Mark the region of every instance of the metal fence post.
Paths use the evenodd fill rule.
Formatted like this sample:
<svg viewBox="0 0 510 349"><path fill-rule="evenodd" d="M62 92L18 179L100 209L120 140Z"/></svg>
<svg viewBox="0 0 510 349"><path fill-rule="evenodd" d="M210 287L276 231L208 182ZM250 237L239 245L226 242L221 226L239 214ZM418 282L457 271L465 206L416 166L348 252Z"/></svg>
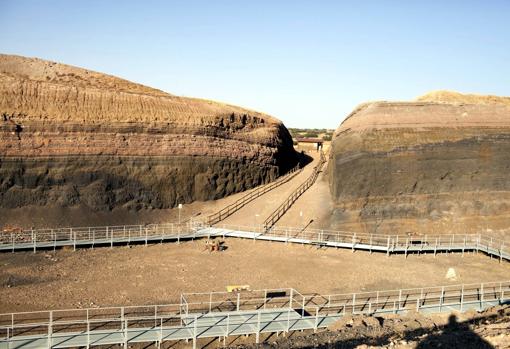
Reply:
<svg viewBox="0 0 510 349"><path fill-rule="evenodd" d="M238 291L237 296L237 303L236 308L238 312L240 309L240 294Z"/></svg>
<svg viewBox="0 0 510 349"><path fill-rule="evenodd" d="M87 349L90 348L90 322L88 318L88 309L87 311L87 343L86 347Z"/></svg>
<svg viewBox="0 0 510 349"><path fill-rule="evenodd" d="M316 309L315 320L314 329L314 333L316 333L318 328L318 313L319 309L317 306Z"/></svg>
<svg viewBox="0 0 510 349"><path fill-rule="evenodd" d="M464 311L463 310L463 306L464 294L464 284L462 284L461 292L460 307L460 312Z"/></svg>
<svg viewBox="0 0 510 349"><path fill-rule="evenodd" d="M260 321L261 313L262 312L258 311L257 322L257 328L256 337L256 341L257 345L259 343L260 331Z"/></svg>
<svg viewBox="0 0 510 349"><path fill-rule="evenodd" d="M53 322L53 311L50 311L49 314L48 335L47 344L49 349L53 348L52 347L52 336L53 328L52 330Z"/></svg>
<svg viewBox="0 0 510 349"><path fill-rule="evenodd" d="M128 320L126 317L124 320L124 341L123 346L124 344L124 349L127 349L128 347Z"/></svg>
<svg viewBox="0 0 510 349"><path fill-rule="evenodd" d="M197 333L197 315L195 315L194 318L193 336L193 349L196 349Z"/></svg>
<svg viewBox="0 0 510 349"><path fill-rule="evenodd" d="M288 312L287 325L287 329L286 333L289 333L290 329L290 313L291 309L289 306Z"/></svg>
<svg viewBox="0 0 510 349"><path fill-rule="evenodd" d="M442 310L442 308L444 300L444 285L441 290L440 302L439 307L439 312L443 311Z"/></svg>
<svg viewBox="0 0 510 349"><path fill-rule="evenodd" d="M484 285L482 282L480 289L480 310L484 309L483 308L484 291Z"/></svg>
<svg viewBox="0 0 510 349"><path fill-rule="evenodd" d="M229 336L230 328L229 330L230 322L230 315L231 314L227 313L227 317L226 330L225 338Z"/></svg>
<svg viewBox="0 0 510 349"><path fill-rule="evenodd" d="M160 329L159 333L158 348L159 349L161 346L163 335L163 319L161 316L160 321Z"/></svg>

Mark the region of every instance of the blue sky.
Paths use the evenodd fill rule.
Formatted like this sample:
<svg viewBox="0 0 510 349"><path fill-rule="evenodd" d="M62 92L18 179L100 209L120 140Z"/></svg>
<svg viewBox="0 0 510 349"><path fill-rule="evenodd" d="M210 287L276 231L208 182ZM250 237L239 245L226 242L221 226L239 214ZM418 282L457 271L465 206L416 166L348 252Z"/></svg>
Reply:
<svg viewBox="0 0 510 349"><path fill-rule="evenodd" d="M445 89L510 96L510 1L411 1L220 1L78 1L51 1L0 0L0 52L44 58L107 73L145 84L178 95L198 97L222 101L262 111L280 118L289 127L335 128L358 103L371 100L410 100L430 90Z"/></svg>

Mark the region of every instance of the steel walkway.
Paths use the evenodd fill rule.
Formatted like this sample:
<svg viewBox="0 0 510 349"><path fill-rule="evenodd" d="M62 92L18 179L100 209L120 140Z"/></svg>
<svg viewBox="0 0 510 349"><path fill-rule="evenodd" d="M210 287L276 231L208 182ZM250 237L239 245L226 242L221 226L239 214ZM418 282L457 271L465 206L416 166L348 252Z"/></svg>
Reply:
<svg viewBox="0 0 510 349"><path fill-rule="evenodd" d="M203 314L196 317L183 317L183 326L155 326L143 328L129 328L109 330L99 330L80 332L55 333L49 337L38 335L12 337L9 342L0 342L0 348L27 348L59 348L84 347L130 343L144 343L185 340L216 337L223 337L261 333L287 332L298 330L325 327L335 321L335 317L321 317L316 325L315 317L311 319L301 316L295 311L284 309L251 312L247 311L234 312L229 314L223 313L218 314L214 313Z"/></svg>
<svg viewBox="0 0 510 349"><path fill-rule="evenodd" d="M231 237L290 243L308 244L324 247L346 248L353 250L363 250L371 252L382 252L388 255L396 253L404 254L415 253L465 252L470 251L482 252L501 261L510 259L510 243L480 234L453 234L431 235L397 235L365 234L352 232L311 229L303 229L288 227L274 227L267 230L262 227L236 226L229 226L225 225L212 227L198 224L162 224L158 225L69 228L34 230L0 235L0 251L11 252L23 250L52 249L69 245L75 249L79 247L113 246L120 244L152 243L169 241L178 243L182 241L202 238Z"/></svg>
<svg viewBox="0 0 510 349"><path fill-rule="evenodd" d="M0 349L63 348L109 345L122 345L126 348L133 343L156 343L158 347L165 341L191 340L194 348L200 338L226 338L230 336L254 335L257 343L262 333L286 333L298 330L315 330L326 327L347 314L362 314L369 315L387 313L399 314L411 311L438 312L465 311L471 309L480 310L491 306L510 303L510 281L501 282L368 292L349 294L317 295L304 295L293 289L261 290L239 293L216 292L183 294L179 304L144 306L79 309L0 314Z"/></svg>

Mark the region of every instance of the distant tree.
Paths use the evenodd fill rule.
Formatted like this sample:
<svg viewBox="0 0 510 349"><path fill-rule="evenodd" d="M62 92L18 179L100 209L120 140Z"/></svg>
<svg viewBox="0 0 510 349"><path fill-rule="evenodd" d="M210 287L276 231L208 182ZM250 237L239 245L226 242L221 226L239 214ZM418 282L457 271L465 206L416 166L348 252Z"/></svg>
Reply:
<svg viewBox="0 0 510 349"><path fill-rule="evenodd" d="M310 138L314 138L318 137L318 132L314 131L312 131L308 130L308 131L304 133L304 137Z"/></svg>

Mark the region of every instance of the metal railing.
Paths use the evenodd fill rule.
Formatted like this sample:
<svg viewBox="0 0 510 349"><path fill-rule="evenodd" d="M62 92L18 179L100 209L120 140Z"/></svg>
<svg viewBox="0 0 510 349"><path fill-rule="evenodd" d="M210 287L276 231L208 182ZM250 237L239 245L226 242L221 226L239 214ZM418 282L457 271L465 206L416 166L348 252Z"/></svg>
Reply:
<svg viewBox="0 0 510 349"><path fill-rule="evenodd" d="M377 251L389 254L394 253L402 253L406 255L413 253L436 253L444 251L458 252L463 253L469 251L482 252L500 259L510 260L510 242L481 234L451 234L397 235L360 233L347 231L337 231L320 229L287 227L275 226L268 230L261 226L255 227L223 224L215 228L220 229L213 234L217 235L275 241L316 245L348 248L352 250L365 250L371 252ZM246 232L246 234L239 234L235 232Z"/></svg>
<svg viewBox="0 0 510 349"><path fill-rule="evenodd" d="M326 161L325 155L321 149L319 162L314 168L312 174L308 177L306 181L300 185L297 189L293 191L285 201L263 222L265 229L269 229L281 218L300 196L314 184Z"/></svg>
<svg viewBox="0 0 510 349"><path fill-rule="evenodd" d="M198 228L197 224L193 222L189 222L181 224L174 223L139 225L87 227L79 227L40 229L32 229L19 232L0 233L0 250L33 249L35 253L37 248L53 248L65 246L73 246L74 250L77 246L88 245L93 247L97 245L108 245L112 246L118 243L130 243L141 242L146 244L151 241L159 240L163 241L169 239L180 241L181 238L188 238L194 234Z"/></svg>
<svg viewBox="0 0 510 349"><path fill-rule="evenodd" d="M7 343L10 348L24 345L28 341L40 340L44 347L51 348L53 343L63 340L59 347L72 347L71 339L79 339L85 348L97 344L94 335L99 334L103 337L118 334L111 342L125 345L132 341L155 341L159 345L166 340L192 339L194 346L198 337L227 337L233 334L255 334L258 343L260 333L304 329L316 329L327 326L346 314L365 314L392 313L397 314L410 311L449 312L453 310L464 311L470 309L480 310L491 306L510 302L510 281L467 284L341 294L302 294L291 288L258 290L238 293L216 292L182 294L178 304L56 310L0 314L0 343ZM144 336L145 340L135 339Z"/></svg>
<svg viewBox="0 0 510 349"><path fill-rule="evenodd" d="M208 216L207 221L209 225L213 225L218 223L231 215L250 202L268 192L276 188L289 181L301 171L299 164L286 174L275 181L263 186L256 188L233 203L227 206L215 213Z"/></svg>
<svg viewBox="0 0 510 349"><path fill-rule="evenodd" d="M225 236L317 245L324 246L347 248L354 250L360 250L384 252L388 255L394 253L402 253L406 255L410 253L437 253L443 251L461 252L470 251L482 252L500 259L510 260L510 242L481 234L448 234L398 235L374 234L306 228L285 227L275 226L269 229L262 226L220 225L213 227L208 227L196 222L188 222L184 224L160 224L125 226L83 227L33 230L0 234L0 251L32 250L43 249L54 249L65 246L71 246L75 249L80 246L108 246L112 247L116 244L123 244L174 241L207 237Z"/></svg>

